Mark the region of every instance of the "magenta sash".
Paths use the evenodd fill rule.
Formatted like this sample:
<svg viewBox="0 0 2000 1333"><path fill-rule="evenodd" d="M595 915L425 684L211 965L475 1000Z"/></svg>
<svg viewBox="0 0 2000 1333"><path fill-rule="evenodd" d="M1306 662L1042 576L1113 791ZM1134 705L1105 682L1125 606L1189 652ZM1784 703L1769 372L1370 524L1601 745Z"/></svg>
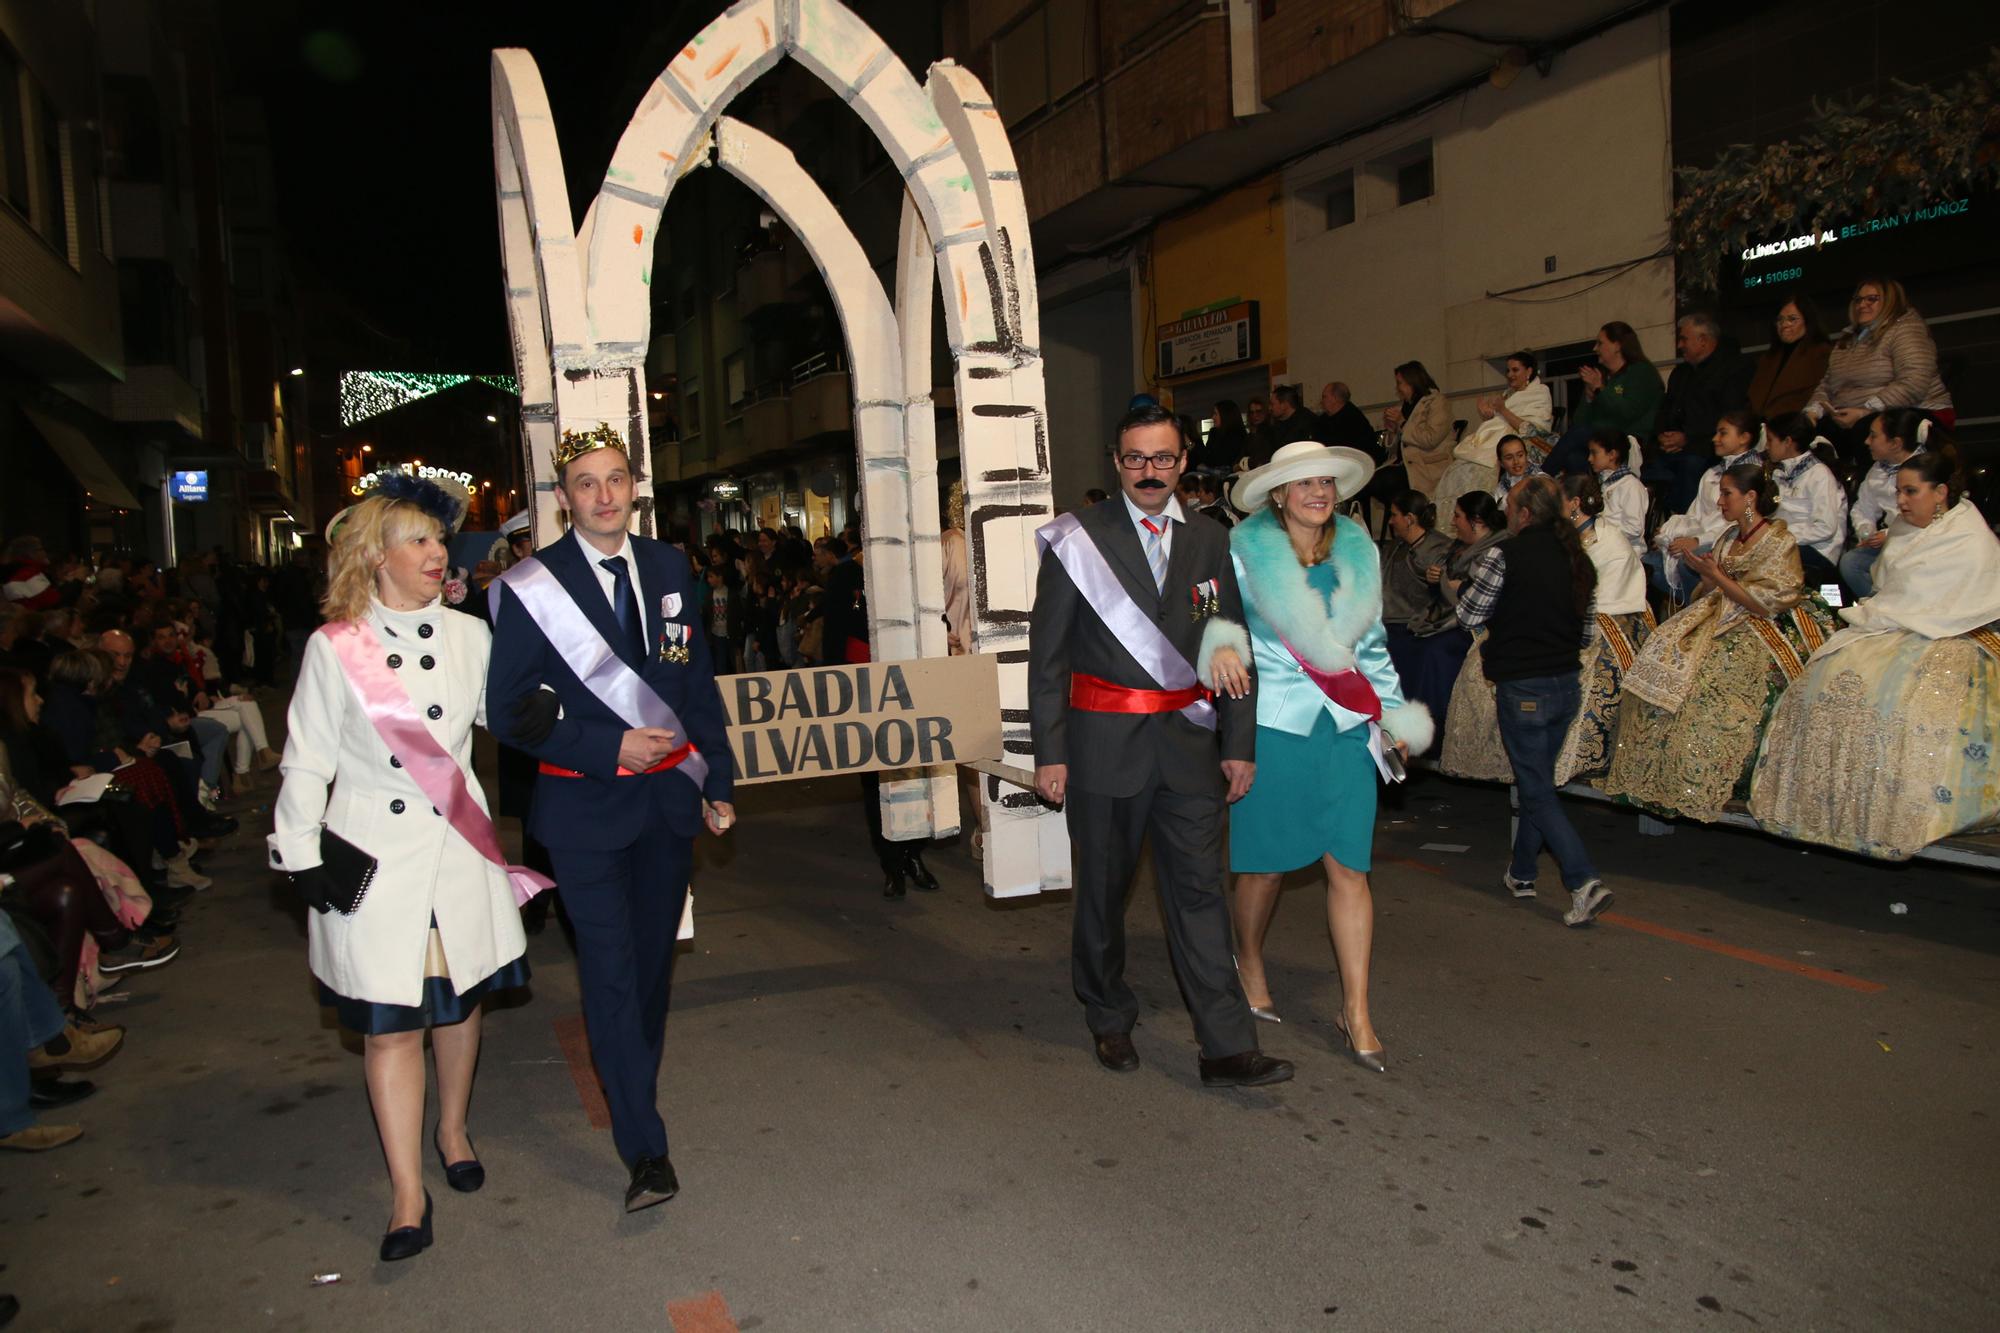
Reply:
<svg viewBox="0 0 2000 1333"><path fill-rule="evenodd" d="M1332 702L1372 722L1379 723L1383 709L1378 695L1363 673L1352 667L1329 673L1307 661L1289 641L1280 635L1280 641L1301 668Z"/></svg>
<svg viewBox="0 0 2000 1333"><path fill-rule="evenodd" d="M494 626L498 627L502 584L512 592L551 645L562 647L567 663L598 701L633 728L648 727L673 732L680 742L692 744L677 715L644 678L624 662L544 563L532 555L512 566L488 586L489 605ZM704 790L710 766L697 747L671 771L692 780L698 791Z"/></svg>
<svg viewBox="0 0 2000 1333"><path fill-rule="evenodd" d="M1199 684L1195 669L1131 597L1075 514L1062 515L1035 531L1036 542L1043 551L1053 551L1091 609L1162 690L1173 691L1189 689ZM1178 711L1188 720L1209 730L1217 729L1216 709L1207 698L1200 698Z"/></svg>
<svg viewBox="0 0 2000 1333"><path fill-rule="evenodd" d="M387 667L381 642L366 621L328 623L320 628L343 667L348 682L374 729L433 806L443 813L452 828L485 859L506 872L517 904L524 904L541 891L553 887L553 882L536 871L506 862L492 819L473 797L461 767L431 733L393 669Z"/></svg>

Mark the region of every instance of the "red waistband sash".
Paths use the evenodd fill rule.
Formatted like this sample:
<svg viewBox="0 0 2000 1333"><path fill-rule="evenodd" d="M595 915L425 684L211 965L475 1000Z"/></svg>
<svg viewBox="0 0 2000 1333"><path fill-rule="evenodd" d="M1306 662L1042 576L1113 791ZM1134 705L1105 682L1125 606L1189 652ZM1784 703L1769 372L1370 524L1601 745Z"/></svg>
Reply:
<svg viewBox="0 0 2000 1333"><path fill-rule="evenodd" d="M1087 674L1077 673L1071 676L1070 705L1084 711L1132 714L1149 714L1182 711L1195 703L1212 699L1212 692L1200 685L1174 690L1141 689L1117 685Z"/></svg>
<svg viewBox="0 0 2000 1333"><path fill-rule="evenodd" d="M692 744L685 744L670 753L660 761L640 774L621 766L617 769L616 777L628 777L658 773L678 767L695 752ZM582 778L588 776L582 772L565 768L543 761L538 764L538 773L545 775L564 778Z"/></svg>
<svg viewBox="0 0 2000 1333"><path fill-rule="evenodd" d="M506 872L517 904L524 904L541 891L553 887L553 881L535 871L506 862L491 815L477 802L457 761L431 733L394 670L386 665L382 644L366 621L326 623L318 632L327 638L344 670L345 677L374 729L432 805L444 815L451 827L487 861Z"/></svg>

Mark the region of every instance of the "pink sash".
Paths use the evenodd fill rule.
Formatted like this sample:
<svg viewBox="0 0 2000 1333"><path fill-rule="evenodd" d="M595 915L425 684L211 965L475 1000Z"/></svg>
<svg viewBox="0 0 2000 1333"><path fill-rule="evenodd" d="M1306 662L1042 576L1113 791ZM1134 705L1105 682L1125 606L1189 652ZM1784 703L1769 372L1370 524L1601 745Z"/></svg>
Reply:
<svg viewBox="0 0 2000 1333"><path fill-rule="evenodd" d="M443 813L454 830L484 858L507 873L517 904L524 904L541 891L553 887L552 881L533 870L506 862L491 816L474 799L461 768L430 732L395 672L386 665L381 642L366 622L329 623L320 628L342 663L348 682L375 730L433 806Z"/></svg>
<svg viewBox="0 0 2000 1333"><path fill-rule="evenodd" d="M1378 695L1363 673L1352 667L1335 672L1327 672L1309 663L1281 634L1280 641L1308 676L1334 703L1372 722L1379 723L1382 716L1382 706Z"/></svg>

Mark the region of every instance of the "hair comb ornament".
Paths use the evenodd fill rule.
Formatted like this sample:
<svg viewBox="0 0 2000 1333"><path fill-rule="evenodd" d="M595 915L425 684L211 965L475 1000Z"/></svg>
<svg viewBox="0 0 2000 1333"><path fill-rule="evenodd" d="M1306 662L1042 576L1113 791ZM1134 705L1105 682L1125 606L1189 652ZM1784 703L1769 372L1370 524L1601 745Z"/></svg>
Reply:
<svg viewBox="0 0 2000 1333"><path fill-rule="evenodd" d="M553 464L558 475L574 460L588 453L607 448L629 453L626 441L608 422L601 422L598 426L583 432L565 430L553 454Z"/></svg>

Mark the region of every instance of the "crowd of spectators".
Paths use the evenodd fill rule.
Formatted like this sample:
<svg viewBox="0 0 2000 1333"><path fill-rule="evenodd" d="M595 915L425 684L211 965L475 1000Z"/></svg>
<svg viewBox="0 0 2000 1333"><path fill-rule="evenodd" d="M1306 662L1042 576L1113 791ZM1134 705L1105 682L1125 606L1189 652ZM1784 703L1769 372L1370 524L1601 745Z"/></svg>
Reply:
<svg viewBox="0 0 2000 1333"><path fill-rule="evenodd" d="M64 1076L101 1065L121 1047L125 1029L97 1018L98 1004L130 978L172 963L188 940L183 914L194 895L211 886L202 857L237 826L220 808L277 767L257 689L275 685L290 647L318 621L312 573L303 560L277 571L239 565L214 552L165 572L148 560L51 558L39 538L21 535L7 544L0 615L0 956L0 1148L44 1151L80 1137L81 1125L38 1123L36 1113L69 1106L93 1092L92 1083Z"/></svg>

